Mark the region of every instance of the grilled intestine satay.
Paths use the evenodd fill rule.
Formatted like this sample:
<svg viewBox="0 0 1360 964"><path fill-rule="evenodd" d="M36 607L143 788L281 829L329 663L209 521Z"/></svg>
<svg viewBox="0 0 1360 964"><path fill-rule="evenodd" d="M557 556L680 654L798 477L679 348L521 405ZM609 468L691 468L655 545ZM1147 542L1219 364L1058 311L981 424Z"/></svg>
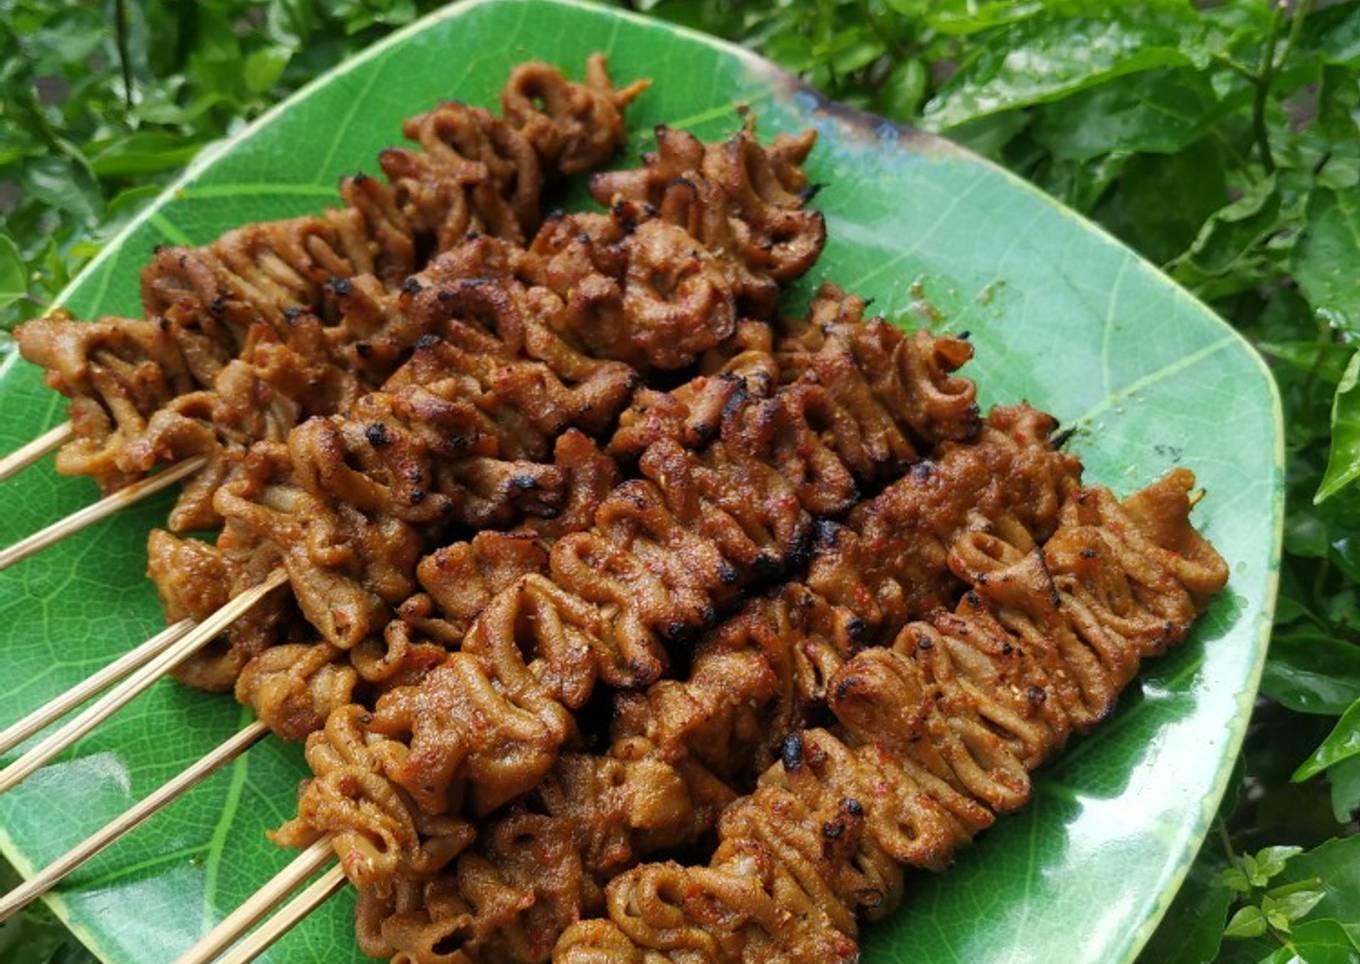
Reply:
<svg viewBox="0 0 1360 964"><path fill-rule="evenodd" d="M379 157L387 182L360 174L342 179L340 191L346 206L326 213L242 227L201 248L159 247L141 279L144 319L106 318L86 324L58 315L22 325L15 334L23 356L45 368L47 384L71 398L70 414L75 436L58 455L59 472L93 476L106 492L130 484L160 461L202 451L203 438L185 441L184 417L223 425L217 445L283 437L288 417L337 412L374 383L348 362L366 349L345 320L343 298L355 287L395 292L430 257L477 231L522 244L537 228L543 182L604 162L623 140L622 110L647 84L645 80L616 91L598 54L588 60L586 84L569 83L555 68L533 63L516 68L503 93L505 119L471 106L448 102L405 122L404 133L422 149L392 148ZM202 527L208 501L199 496L180 507L180 528ZM241 418L241 401L252 393L272 409L266 419Z"/></svg>
<svg viewBox="0 0 1360 964"><path fill-rule="evenodd" d="M487 393L475 406L462 405L456 393L466 387L446 339L418 351L391 389L365 396L349 418L314 419L293 431L288 448L259 446L219 491L216 501L229 522L223 536L229 546L269 546L288 568L302 611L328 642L344 650L381 633L383 624L419 580L441 606L458 596L465 569L448 565L451 550L436 550L416 570L410 553L430 549L450 525L526 530L566 537L562 546L542 545L544 572L551 547L554 574L582 582L634 564L640 574L663 568L646 601L639 597L638 574L619 572L621 605L674 612L683 598L696 600L671 636L709 621L714 600L679 589L687 566L711 566L711 555L727 559L720 580L736 581L738 564L764 580L782 569L787 543L766 559L760 551L791 510L826 516L843 512L880 470L871 456L889 435L906 448L973 436L977 426L972 384L950 373L970 355L965 341L907 335L875 320L846 325L817 349L828 357L845 355L859 328L896 340L897 366L848 372L834 399L810 376L775 391L779 367L770 353L744 348L732 358L760 376L737 377L730 362L717 376L700 376L676 390L665 412L709 412L711 390L728 414L717 438L692 446L659 430L637 466L663 490L636 480L601 504L602 456L583 440L545 462L548 440L568 426L589 429L626 399L624 365L586 360L558 346L582 382L548 391ZM686 564L645 557L627 565L614 558L633 528L656 529L664 516L693 517L706 527ZM163 533L153 536L152 572L171 616L210 613L200 598L218 603L222 593L198 593L179 573L177 540ZM832 451L811 414L852 431L861 446ZM421 295L441 311L461 311L462 302L431 289ZM642 676L659 670L655 644L639 644L650 653L632 672ZM886 406L906 395L918 400L895 422ZM786 490L787 508L747 496ZM526 320L492 315L492 324L520 332ZM509 402L501 422L482 420L498 414L489 396ZM603 522L596 506L611 507L623 522ZM512 441L498 450L498 432L508 424ZM499 368L501 388L513 379L508 362ZM260 651L260 638L252 631L246 658ZM673 488L689 476L697 496ZM693 499L711 500L717 507L699 510ZM474 611L451 616L466 627ZM603 528L595 537L580 531L594 523ZM446 631L443 643L455 646L460 637ZM682 533L655 536L676 545ZM194 542L193 554L211 553L210 547ZM480 304L488 286L472 287ZM493 341L493 331L477 329L478 337ZM867 466L859 478L846 466Z"/></svg>
<svg viewBox="0 0 1360 964"><path fill-rule="evenodd" d="M554 949L554 959L567 962L717 959L801 962L856 959L857 916L875 920L901 901L904 865L934 869L947 865L955 848L1030 798L1029 772L1061 748L1071 734L1087 731L1107 715L1143 660L1179 641L1227 578L1227 565L1188 522L1193 475L1181 468L1121 502L1102 488L1080 488L1064 501L1057 531L1039 548L990 532L966 531L952 545L948 565L966 587L956 607L906 625L890 647L863 649L833 673L826 690L835 726L791 732L754 792L728 806L718 823L719 846L707 866L653 863L620 874L606 887L607 918L574 924Z"/></svg>
<svg viewBox="0 0 1360 964"><path fill-rule="evenodd" d="M243 358L230 363L231 375L217 377L218 391L180 395L154 414L135 439L121 446L120 459L141 468L191 455L209 455L209 466L188 485L171 519L172 530L201 529L221 524L211 501L232 460L254 438L283 442L292 419L344 410L373 385L392 375L416 346L438 332L420 294L434 288L447 298L456 284L490 284L515 312L544 322L525 330L541 344L550 332L576 350L629 363L645 374L691 364L696 357L732 340L742 312L771 312L778 286L772 277L736 266L734 254L710 252L686 230L643 203L619 200L607 215L560 215L549 219L527 250L503 239L472 232L394 290L368 274L329 287L340 321L327 327L313 315L291 310L286 315L289 343L281 346L271 328L255 327L271 348L268 367L250 367ZM725 188L713 188L709 200L730 222L740 222L746 210ZM802 206L799 196L781 193L763 203ZM267 420L252 412L250 399L270 399ZM728 179L745 195L759 195L759 188ZM302 342L318 351L309 356L292 350L291 345ZM758 158L766 155L746 134L739 134ZM801 177L785 158L786 178ZM304 379L295 372L305 362L310 365Z"/></svg>
<svg viewBox="0 0 1360 964"><path fill-rule="evenodd" d="M718 814L780 752L783 736L803 726L812 706L824 703L828 681L864 647L886 644L909 619L924 616L940 604L930 593L905 591L925 574L949 596L960 583L946 565L947 548L964 533L1004 531L1035 545L1052 535L1065 496L1079 487L1079 464L1050 445L1051 418L1024 406L993 411L975 442L942 444L933 458L854 510L843 524L823 524L805 577L755 599L700 639L686 680L667 680L616 697L609 749L605 754L564 753L532 794L481 830L476 845L440 874L372 875L361 889L358 927L362 948L371 956L434 960L458 950L474 958L545 961L558 937L577 919L603 910L603 887L614 875L653 852L691 845L714 828ZM890 530L902 540L885 558L881 538ZM851 580L861 580L862 592L844 593ZM901 601L886 613L882 600Z"/></svg>
<svg viewBox="0 0 1360 964"><path fill-rule="evenodd" d="M366 702L389 687L415 682L457 646L470 623L491 596L527 572L544 570L547 546L561 534L589 527L595 509L619 479L616 464L586 435L570 429L557 439L550 468L562 474L553 491L562 500L552 515L527 515L509 531L485 530L471 540L446 547L414 562L409 527L369 527L350 549L352 567L367 566L370 582L343 579L350 572L333 558L318 573L304 572L300 591L277 593L232 625L225 635L178 666L172 673L195 689L231 690L282 738L299 741L321 726L334 702L328 694L343 692L342 704L361 697ZM215 545L155 530L149 540L150 575L158 588L168 619L208 617L236 594L258 583L281 562L279 546L254 534L242 523L229 520ZM289 491L284 498L309 502L315 530L324 530L344 552L347 517L304 493ZM303 601L315 610L320 600L331 603L317 619L334 634L326 638L306 619ZM412 568L440 602L437 611L429 594L418 591ZM279 647L310 656L291 661L271 652ZM388 609L395 605L401 617L382 625ZM317 688L317 673L328 679Z"/></svg>
<svg viewBox="0 0 1360 964"><path fill-rule="evenodd" d="M312 418L291 431L286 443L255 443L218 488L214 505L226 521L217 547L155 531L149 541L150 570L171 619L187 614L202 619L236 592L262 579L262 555L287 568L297 606L326 642L344 651L381 630L393 607L414 592L417 559L450 527L512 526L534 519L569 518L578 487L594 478L596 461L608 461L578 428L599 432L627 400L636 375L624 364L586 360L545 334L550 349L535 357L509 350L496 331L458 317L445 317L442 339L431 338L384 389L361 397L346 415ZM190 680L201 663L213 665L212 688L229 688L237 671L266 644L255 629L264 610L290 610L286 593L255 611L255 622L231 629L229 651L211 650L183 665ZM217 566L232 575L214 580L215 592L200 592L195 569L183 566L182 557L215 555ZM467 304L460 298L442 299L430 288L429 303L443 313L460 312ZM486 285L465 289L480 303Z"/></svg>
<svg viewBox="0 0 1360 964"><path fill-rule="evenodd" d="M337 798L354 785L346 766L371 766L408 804L431 813L488 812L537 785L577 737L571 712L584 706L597 681L626 689L656 682L669 658L667 647L692 638L737 604L740 593L800 569L814 531L814 517L800 498L800 485L839 456L828 450L807 414L809 394L824 399L817 411L860 427L859 438L872 438L883 396L929 394L939 402L929 424L894 423L919 451L933 451L946 439L968 440L978 429L973 385L949 373L968 353L967 344L946 338L950 351L898 334L902 353L923 351L939 366L902 364L883 385L860 373L865 412L838 408L813 378L798 378L763 397L743 396L726 406L713 440L693 449L664 434L649 444L636 462L642 477L623 483L599 506L592 530L561 536L548 553L546 573L531 572L492 596L473 620L457 651L415 685L389 690L356 719L372 752L339 768L328 745L354 737L344 712L333 714L324 732L309 736L309 754L318 774L300 801L301 818L283 831L280 840L299 843L329 832L355 880L380 884L410 867L419 839L364 820L365 811ZM845 467L826 476L871 484ZM833 502L842 512L855 497L850 490ZM811 504L822 505L826 496L807 487ZM873 459L857 458L846 462L873 465ZM920 377L919 386L895 379ZM824 351L841 350L830 338Z"/></svg>
<svg viewBox="0 0 1360 964"><path fill-rule="evenodd" d="M750 275L754 289L765 276L781 283L801 277L814 264L825 244L826 226L822 213L804 206L813 193L801 166L815 142L815 131L809 130L797 135L778 135L767 148L758 144L752 126L728 140L705 145L692 135L663 126L656 128L657 150L645 156L642 168L596 174L591 181L591 193L601 204L612 205L623 199L644 204L661 220L680 225L714 252L729 256Z"/></svg>
<svg viewBox="0 0 1360 964"><path fill-rule="evenodd" d="M553 464L551 441L571 426L596 435L610 426L639 377L623 362L594 360L575 349L595 321L582 303L569 309L555 292L533 278L573 290L614 288L616 297L596 301L633 319L631 340L594 345L596 352L636 357L638 346L665 344L670 359L687 339L660 339L655 324L692 332L684 361L703 351L706 367L722 369L677 391L669 409L708 411L731 400L731 387L749 382L746 394L768 396L778 379L767 325L746 320L733 335L709 313L673 303L651 281L634 291L628 266L644 233L619 231L617 241L585 250L566 247L532 254L490 237L469 238L412 279L394 299L367 302L346 314L372 318L366 361L383 366L393 344L414 341L417 350L380 390L358 398L346 415L311 419L289 433L287 444L259 444L217 488L215 506L228 521L224 534L230 557L256 559L270 544L292 573L304 611L332 645L345 649L375 633L413 574L394 580L415 544L430 546L448 526L503 527L559 514L578 486L569 466ZM848 507L855 483L839 466L809 423L809 411L826 408L823 388L810 378L762 417L747 420L800 484L800 497L819 513ZM947 374L968 357L967 345L943 338L924 348L877 320L865 323L844 326L880 329L910 364L899 375L916 379L920 393L948 398L971 387ZM244 588L238 578L218 579L207 593L188 585L177 560L212 551L198 543L186 548L164 533L153 534L151 571L170 614L206 616L205 600L219 601L223 587ZM258 616L243 645L215 649L184 665L183 675L222 689L263 645ZM893 371L874 371L875 390L860 378L855 407L859 440L903 433L882 410L900 398L882 393L896 383ZM822 353L846 355L848 340L829 341ZM954 432L973 430L966 410ZM615 222L627 212L616 211L599 219Z"/></svg>

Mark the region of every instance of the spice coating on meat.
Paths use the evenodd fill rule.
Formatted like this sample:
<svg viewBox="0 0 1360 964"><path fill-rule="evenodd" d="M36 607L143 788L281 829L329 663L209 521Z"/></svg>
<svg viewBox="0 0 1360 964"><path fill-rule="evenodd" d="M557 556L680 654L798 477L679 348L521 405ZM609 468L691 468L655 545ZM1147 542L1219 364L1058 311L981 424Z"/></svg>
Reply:
<svg viewBox="0 0 1360 964"><path fill-rule="evenodd" d="M47 369L48 385L70 396L74 437L57 460L62 473L92 475L107 492L133 482L157 462L203 453L215 436L216 447L278 438L303 417L343 410L361 389L373 385L351 361L367 351L361 332L345 322L346 302L354 293L397 292L432 253L447 250L471 233L489 234L521 245L537 228L543 183L606 160L623 140L622 111L646 85L645 80L616 91L598 53L587 62L585 84L571 83L556 69L534 64L532 89L547 95L544 111L524 101L525 67L511 76L505 95L515 108L503 120L480 108L449 102L407 121L403 132L422 149L389 148L379 158L388 182L360 174L340 180L344 206L321 214L237 228L205 247L158 247L142 276L144 319L108 318L86 324L58 315L20 326L15 336L23 356ZM293 349L301 357L287 360L295 369L321 365L327 372L281 383L276 364L258 358L250 346L267 338ZM157 415L189 393L211 397L176 406L202 423L196 442L175 438L176 427L157 424ZM246 425L216 407L243 412L251 398L281 402L293 421L275 416L267 425ZM294 328L306 317L325 328L324 344L295 345ZM202 527L210 496L183 507L183 528ZM221 372L239 361L242 372L225 384Z"/></svg>
<svg viewBox="0 0 1360 964"><path fill-rule="evenodd" d="M768 424L801 424L803 381L794 379L765 398L748 398L725 411L715 441L693 450L666 436L652 442L637 461L642 478L621 483L599 506L591 530L561 536L549 552L549 576L532 572L492 597L472 623L458 651L418 684L382 695L365 727L375 741L394 742L399 748L382 757L384 777L431 815L467 810L482 815L538 785L577 735L571 711L583 706L597 679L613 686L635 687L655 682L665 665L668 649L708 627L738 603L742 589L769 582L802 565L813 544L812 517L780 469L785 465ZM306 816L311 812L335 814L333 806L304 801L298 820L282 829L279 839L296 844L338 824L319 827ZM941 416L941 435L960 419L975 427L973 392L970 387L956 392L956 408ZM303 795L324 798L343 792L343 776L319 772ZM409 868L402 854L392 854L380 870L365 868L365 880L378 884ZM328 739L318 732L308 742Z"/></svg>
<svg viewBox="0 0 1360 964"><path fill-rule="evenodd" d="M1048 538L1058 524L1061 497L1037 503L1030 494L1040 488L1069 494L1079 486L1079 464L1050 445L1051 419L1024 406L994 411L974 443L941 447L935 473L910 473L852 512L835 537L819 539L807 571L863 572L868 591L832 601L798 581L750 601L697 643L687 680L661 679L645 690L616 696L608 750L601 755L564 753L531 796L490 826L495 852L482 841L433 881L374 881L361 890L360 932L367 952L432 960L432 947L457 948L475 958L504 955L521 960L546 960L557 937L579 918L603 911L603 888L613 876L653 852L692 844L715 827L720 810L780 755L790 760L786 737L804 727L813 707L825 702L829 683L864 646L887 644L908 619L926 616L937 605L930 596L906 596L895 610L883 614L878 601L934 563L953 595L958 584L942 554L923 551L928 546L953 543L963 532L1023 531L1030 545ZM881 559L877 535L912 514L918 520L891 558ZM401 898L422 886L446 894L450 901L399 910Z"/></svg>
<svg viewBox="0 0 1360 964"><path fill-rule="evenodd" d="M1058 529L1043 546L1027 549L990 534L966 533L951 551L950 566L968 586L956 609L907 626L890 648L867 648L838 670L827 691L837 727L802 731L787 756L765 771L755 792L726 808L719 822L719 846L707 866L653 863L618 875L606 888L607 918L574 924L554 950L554 960L590 962L605 952L622 961L653 953L664 959L815 961L856 959L857 914L874 920L892 910L902 898L902 864L939 869L959 845L1030 798L1029 771L1060 748L1072 732L1084 732L1108 714L1119 691L1135 675L1139 662L1180 639L1228 575L1223 559L1189 525L1191 474L1179 469L1120 503L1105 489L1080 489L1065 500Z"/></svg>

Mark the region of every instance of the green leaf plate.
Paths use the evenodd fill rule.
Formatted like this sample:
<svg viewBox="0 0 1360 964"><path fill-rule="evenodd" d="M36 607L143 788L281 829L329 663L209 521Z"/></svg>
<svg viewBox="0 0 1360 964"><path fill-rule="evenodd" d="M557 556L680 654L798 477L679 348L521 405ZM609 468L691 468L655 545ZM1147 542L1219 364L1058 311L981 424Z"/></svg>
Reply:
<svg viewBox="0 0 1360 964"><path fill-rule="evenodd" d="M1179 463L1193 468L1208 492L1196 517L1232 564L1232 580L1185 646L1151 665L1108 723L1038 775L1036 801L983 837L943 876L916 875L901 911L865 933L869 961L1129 960L1144 943L1184 877L1224 788L1256 691L1273 607L1281 537L1283 432L1273 382L1253 351L1211 312L1122 245L1012 175L940 139L828 103L758 57L697 34L610 9L565 1L488 0L451 7L403 30L315 82L225 143L210 149L78 277L61 300L80 316L138 311L137 272L157 243L205 243L235 224L312 212L334 201L337 175L374 164L378 150L399 139L399 120L446 97L492 105L511 64L538 57L577 72L591 50L606 50L616 79L651 76L656 82L631 111L630 162L660 121L715 139L740 125L739 104L756 112L764 135L814 125L822 137L809 166L829 221L830 243L808 286L826 278L876 298L876 308L905 324L971 329L979 351L970 368L988 403L1030 400L1072 425L1090 477L1126 493ZM97 858L48 899L53 908L100 957L110 961L169 960L266 880L288 860L263 835L289 815L304 765L298 748L269 739ZM0 725L37 706L158 628L158 605L144 575L144 533L166 516L164 498L92 528L0 575L1 670L6 678ZM0 849L24 873L31 873L207 751L249 718L233 701L163 683L0 802ZM1 545L94 499L88 480L57 478L48 463L6 484ZM64 417L64 405L12 354L0 363L0 451L10 450ZM272 950L271 961L338 961L356 958L347 893L333 900Z"/></svg>

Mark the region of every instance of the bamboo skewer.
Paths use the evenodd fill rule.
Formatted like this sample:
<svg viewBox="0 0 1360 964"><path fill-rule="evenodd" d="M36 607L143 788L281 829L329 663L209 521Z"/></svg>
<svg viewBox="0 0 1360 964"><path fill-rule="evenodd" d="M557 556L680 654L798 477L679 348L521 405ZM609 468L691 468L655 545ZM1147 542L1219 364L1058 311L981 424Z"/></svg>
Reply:
<svg viewBox="0 0 1360 964"><path fill-rule="evenodd" d="M73 437L73 428L69 421L58 425L0 459L0 482L5 480L38 461L46 455L60 447Z"/></svg>
<svg viewBox="0 0 1360 964"><path fill-rule="evenodd" d="M328 837L313 843L178 959L176 964L207 964L228 948L281 901L334 857ZM265 943L256 953L269 945ZM277 933L269 940L277 939Z"/></svg>
<svg viewBox="0 0 1360 964"><path fill-rule="evenodd" d="M162 675L212 640L243 614L255 606L271 591L287 582L287 574L281 569L275 571L263 582L237 596L136 671L103 697L54 733L36 745L0 773L0 794L10 790L156 682Z"/></svg>
<svg viewBox="0 0 1360 964"><path fill-rule="evenodd" d="M103 690L176 641L194 627L194 621L185 619L168 627L86 679L0 732L0 754L7 752L52 722Z"/></svg>
<svg viewBox="0 0 1360 964"><path fill-rule="evenodd" d="M188 789L255 744L269 732L266 724L256 721L232 737L181 773L120 815L12 891L0 898L0 923L34 900L92 857L177 798Z"/></svg>
<svg viewBox="0 0 1360 964"><path fill-rule="evenodd" d="M338 863L296 896L276 914L250 934L235 947L219 958L217 964L246 964L256 958L294 926L343 887L347 879Z"/></svg>
<svg viewBox="0 0 1360 964"><path fill-rule="evenodd" d="M115 492L0 551L0 571L14 564L69 535L145 498L194 473L204 466L207 460L205 456L194 456L156 474Z"/></svg>

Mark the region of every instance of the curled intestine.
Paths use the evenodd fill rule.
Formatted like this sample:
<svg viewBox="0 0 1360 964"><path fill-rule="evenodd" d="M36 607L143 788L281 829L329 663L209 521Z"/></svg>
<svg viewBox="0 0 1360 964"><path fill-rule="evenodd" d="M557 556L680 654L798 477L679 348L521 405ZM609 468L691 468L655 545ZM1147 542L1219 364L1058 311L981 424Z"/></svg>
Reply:
<svg viewBox="0 0 1360 964"><path fill-rule="evenodd" d="M763 774L754 793L731 804L719 821L719 845L707 867L649 863L620 875L607 887L608 920L580 923L565 934L553 955L564 962L594 961L604 949L626 955L695 953L767 960L854 959L858 914L874 919L895 908L903 893L902 864L938 869L976 833L1029 800L1029 772L1076 732L1085 732L1110 713L1119 690L1133 677L1140 660L1180 640L1227 576L1226 564L1188 522L1193 476L1179 469L1121 503L1104 489L1079 489L1064 501L1058 529L1041 547L1016 546L993 534L966 531L953 545L949 565L967 586L954 612L939 611L904 628L890 648L866 648L839 668L828 686L828 703L838 726L789 733L778 761Z"/></svg>
<svg viewBox="0 0 1360 964"><path fill-rule="evenodd" d="M575 84L544 64L514 74L506 91L515 113L503 120L480 108L449 102L406 122L405 133L423 149L388 148L379 159L389 182L359 174L339 182L344 206L323 213L239 227L204 246L160 246L142 274L143 319L106 317L86 325L59 312L20 327L15 335L23 356L45 368L48 385L69 396L74 437L57 457L60 472L93 476L107 492L132 483L160 461L204 453L202 440L187 449L155 416L185 394L221 395L229 406L234 396L223 372L239 362L236 383L249 376L295 408L294 418L341 410L365 381L363 357L370 347L345 317L349 296L358 289L372 296L396 293L431 257L479 231L522 244L537 229L543 181L604 160L623 141L622 111L646 83L615 91L599 54L588 61L586 84ZM253 354L249 346L265 337L290 346L300 318L311 317L327 332L325 351L303 354L336 372L285 388ZM201 526L208 499L182 507L183 529ZM210 426L231 419L206 413L201 398L179 409ZM279 436L279 426L251 428L238 418L236 427L255 439ZM524 90L551 91L546 114L524 98ZM608 121L584 137L584 120ZM215 446L237 444L229 429Z"/></svg>

